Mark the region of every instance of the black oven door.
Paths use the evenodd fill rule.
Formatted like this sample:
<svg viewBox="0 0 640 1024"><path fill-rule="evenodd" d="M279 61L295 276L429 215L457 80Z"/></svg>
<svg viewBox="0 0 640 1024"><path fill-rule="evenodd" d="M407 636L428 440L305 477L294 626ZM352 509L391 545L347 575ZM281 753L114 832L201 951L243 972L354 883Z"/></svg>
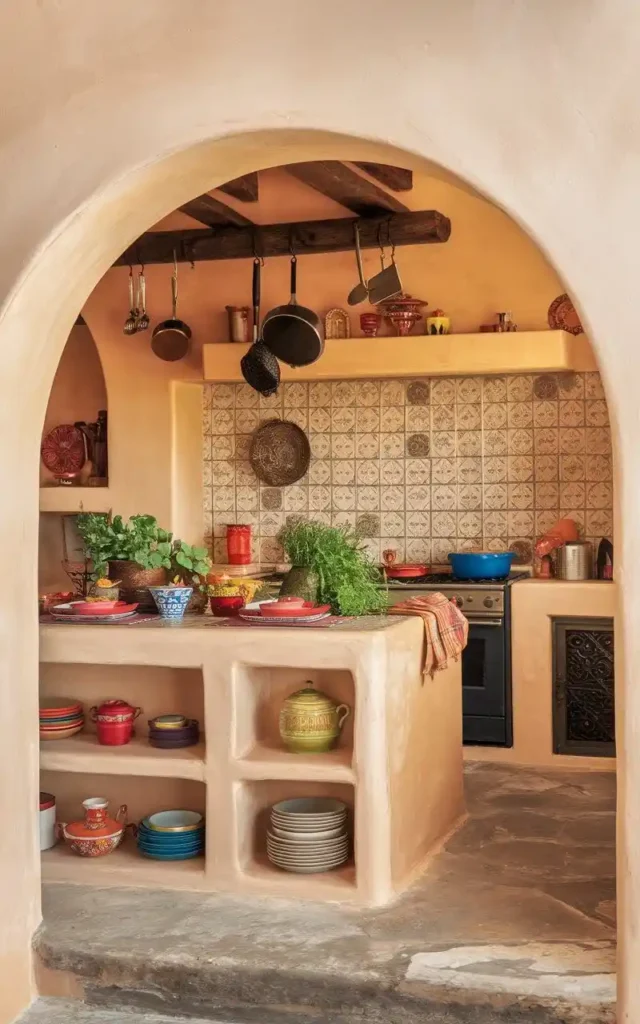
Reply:
<svg viewBox="0 0 640 1024"><path fill-rule="evenodd" d="M487 619L470 621L468 644L462 656L463 702L463 741L467 744L480 744L506 746L512 746L507 670L506 630L504 619Z"/></svg>

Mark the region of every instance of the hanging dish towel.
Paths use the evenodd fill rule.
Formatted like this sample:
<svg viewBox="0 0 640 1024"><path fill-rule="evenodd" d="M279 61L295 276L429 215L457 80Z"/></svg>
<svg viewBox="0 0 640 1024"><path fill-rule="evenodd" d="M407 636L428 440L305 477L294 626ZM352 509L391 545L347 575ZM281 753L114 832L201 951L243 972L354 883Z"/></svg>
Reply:
<svg viewBox="0 0 640 1024"><path fill-rule="evenodd" d="M389 608L389 614L420 616L424 620L425 632L425 645L423 674L432 677L436 671L446 669L449 657L456 661L467 644L469 626L468 621L454 602L441 593L434 593L427 596L410 598Z"/></svg>

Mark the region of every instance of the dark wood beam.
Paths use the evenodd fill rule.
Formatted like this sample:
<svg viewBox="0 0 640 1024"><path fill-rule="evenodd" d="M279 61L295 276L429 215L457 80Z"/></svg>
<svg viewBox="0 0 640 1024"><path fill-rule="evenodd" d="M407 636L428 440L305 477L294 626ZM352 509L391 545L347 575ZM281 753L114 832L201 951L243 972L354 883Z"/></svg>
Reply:
<svg viewBox="0 0 640 1024"><path fill-rule="evenodd" d="M364 217L384 211L395 212L407 212L408 208L396 198L339 161L317 161L313 162L291 164L284 166L288 173L358 215Z"/></svg>
<svg viewBox="0 0 640 1024"><path fill-rule="evenodd" d="M383 164L363 162L356 162L356 166L362 169L386 187L398 192L409 191L413 188L413 172L409 169Z"/></svg>
<svg viewBox="0 0 640 1024"><path fill-rule="evenodd" d="M253 222L223 202L208 194L204 194L179 207L180 210L209 227L213 227L225 224L232 224L239 227L250 227Z"/></svg>
<svg viewBox="0 0 640 1024"><path fill-rule="evenodd" d="M223 226L208 231L197 229L146 233L124 252L114 265L172 263L175 249L180 262L251 258L255 252L264 257L287 256L293 250L300 255L350 251L353 247L353 217L326 220L285 223L247 227ZM389 237L398 246L446 242L450 236L451 226L449 219L437 211L429 210L366 218L359 220L361 248L378 248L380 236L386 245Z"/></svg>
<svg viewBox="0 0 640 1024"><path fill-rule="evenodd" d="M245 202L258 202L259 194L258 172L252 172L219 186L219 189L232 197Z"/></svg>

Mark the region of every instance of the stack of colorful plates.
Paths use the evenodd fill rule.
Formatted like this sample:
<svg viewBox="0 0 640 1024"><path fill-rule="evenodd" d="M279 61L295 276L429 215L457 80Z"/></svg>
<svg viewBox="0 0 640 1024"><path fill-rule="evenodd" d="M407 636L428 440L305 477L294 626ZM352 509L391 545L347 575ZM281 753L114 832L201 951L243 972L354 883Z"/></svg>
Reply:
<svg viewBox="0 0 640 1024"><path fill-rule="evenodd" d="M41 698L40 703L40 738L44 740L62 739L70 737L82 730L84 723L84 713L82 703L71 698L60 697L56 698Z"/></svg>
<svg viewBox="0 0 640 1024"><path fill-rule="evenodd" d="M347 825L347 806L339 800L328 798L299 798L276 803L271 810L271 827L267 834L267 851L269 860L276 866L286 871L300 873L317 873L329 871L342 865L349 857L349 841Z"/></svg>
<svg viewBox="0 0 640 1024"><path fill-rule="evenodd" d="M166 749L174 749L196 745L199 741L199 721L175 714L165 714L149 720L149 743L155 747Z"/></svg>
<svg viewBox="0 0 640 1024"><path fill-rule="evenodd" d="M144 855L153 859L178 861L190 859L198 856L204 852L205 842L205 827L202 813L186 810L169 810L152 814L141 821L137 833L137 843L139 851Z"/></svg>

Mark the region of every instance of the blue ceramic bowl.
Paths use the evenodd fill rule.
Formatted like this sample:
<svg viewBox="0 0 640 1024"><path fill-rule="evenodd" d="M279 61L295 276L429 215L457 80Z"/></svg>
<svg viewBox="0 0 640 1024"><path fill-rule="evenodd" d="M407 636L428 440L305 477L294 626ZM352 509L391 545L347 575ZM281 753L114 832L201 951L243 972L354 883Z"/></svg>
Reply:
<svg viewBox="0 0 640 1024"><path fill-rule="evenodd" d="M508 576L514 556L513 552L495 553L470 553L450 553L447 558L451 564L453 575L460 579L470 579L479 580L486 579L503 578Z"/></svg>
<svg viewBox="0 0 640 1024"><path fill-rule="evenodd" d="M148 816L141 821L141 826L160 835L170 835L181 834L198 831L204 828L204 819L201 813L189 810L176 809L157 812Z"/></svg>
<svg viewBox="0 0 640 1024"><path fill-rule="evenodd" d="M176 621L182 619L193 592L193 587L152 586L148 588L152 595L162 618Z"/></svg>

